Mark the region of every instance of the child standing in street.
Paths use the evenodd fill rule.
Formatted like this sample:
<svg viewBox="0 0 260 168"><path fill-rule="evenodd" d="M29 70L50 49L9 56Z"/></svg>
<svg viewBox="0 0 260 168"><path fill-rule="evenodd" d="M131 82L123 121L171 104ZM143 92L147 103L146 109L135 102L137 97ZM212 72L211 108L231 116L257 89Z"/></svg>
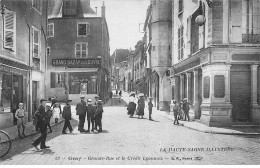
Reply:
<svg viewBox="0 0 260 168"><path fill-rule="evenodd" d="M153 105L152 103L152 99L154 98L150 97L149 98L148 106L149 114L149 120L153 121L152 117L151 119Z"/></svg>
<svg viewBox="0 0 260 168"><path fill-rule="evenodd" d="M59 103L57 102L56 102L53 107L53 118L55 119L55 123L58 123L58 121L60 117L61 111L59 107Z"/></svg>
<svg viewBox="0 0 260 168"><path fill-rule="evenodd" d="M22 138L20 131L20 127L22 126L23 127L23 131L22 134L25 138L25 132L24 134L25 130L25 119L24 121L25 113L23 107L23 103L19 103L19 107L16 111L15 116L17 119L17 121L18 135L21 140Z"/></svg>

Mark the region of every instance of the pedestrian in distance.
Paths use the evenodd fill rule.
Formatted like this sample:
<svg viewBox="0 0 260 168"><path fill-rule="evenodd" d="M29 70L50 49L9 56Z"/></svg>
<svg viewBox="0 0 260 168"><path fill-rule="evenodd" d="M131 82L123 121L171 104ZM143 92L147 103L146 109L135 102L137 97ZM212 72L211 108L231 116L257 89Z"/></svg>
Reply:
<svg viewBox="0 0 260 168"><path fill-rule="evenodd" d="M48 127L50 131L48 132L51 133L52 133L52 130L50 124L50 120L52 116L52 114L51 107L48 105L46 105L46 112L48 124L47 122L47 129Z"/></svg>
<svg viewBox="0 0 260 168"><path fill-rule="evenodd" d="M85 128L84 130L84 126L86 115L86 102L84 101L85 97L80 97L81 100L78 104L77 102L76 109L76 115L80 116L79 117L79 119L78 130L82 133L86 132Z"/></svg>
<svg viewBox="0 0 260 168"><path fill-rule="evenodd" d="M174 113L174 123L172 124L176 125L177 124L178 125L179 124L178 117L179 108L178 104L176 100L173 100L173 104L172 109Z"/></svg>
<svg viewBox="0 0 260 168"><path fill-rule="evenodd" d="M109 94L109 96L111 103L111 107L113 105L112 102L112 100L113 94L112 89Z"/></svg>
<svg viewBox="0 0 260 168"><path fill-rule="evenodd" d="M121 101L122 91L120 89L119 94L119 103L121 103Z"/></svg>
<svg viewBox="0 0 260 168"><path fill-rule="evenodd" d="M185 117L184 115L184 120L185 122L187 118L189 122L190 119L189 114L190 107L188 106L191 105L187 100L187 98L184 98L183 101L183 109Z"/></svg>
<svg viewBox="0 0 260 168"><path fill-rule="evenodd" d="M149 120L153 121L152 116L151 118L152 113L153 103L152 102L153 98L151 97L149 97L148 107L149 113Z"/></svg>
<svg viewBox="0 0 260 168"><path fill-rule="evenodd" d="M95 120L96 118L95 123L96 124L95 128L97 131L97 126L98 128L98 132L102 132L102 115L104 111L103 112L102 100L98 100L97 107L96 106Z"/></svg>
<svg viewBox="0 0 260 168"><path fill-rule="evenodd" d="M58 123L58 121L60 117L61 111L59 105L59 104L60 103L56 102L53 107L53 118L55 119L55 123Z"/></svg>
<svg viewBox="0 0 260 168"><path fill-rule="evenodd" d="M136 102L135 93L133 92L130 94L128 106L127 108L128 112L127 114L128 114L130 118L132 118L136 109Z"/></svg>
<svg viewBox="0 0 260 168"><path fill-rule="evenodd" d="M178 120L183 120L185 115L184 116L183 105L183 100L181 100L179 104L178 118Z"/></svg>
<svg viewBox="0 0 260 168"><path fill-rule="evenodd" d="M95 113L95 109L93 105L92 104L92 100L90 99L88 99L87 104L88 102L88 106L86 108L87 114L88 128L87 132L90 132L90 123L92 124L92 128L91 131L94 132L94 125L95 119L94 117Z"/></svg>
<svg viewBox="0 0 260 168"><path fill-rule="evenodd" d="M67 100L66 105L63 107L63 111L62 116L65 120L62 132L62 134L67 134L66 131L67 127L69 130L71 134L73 130L72 131L72 127L70 123L71 117L71 107L70 102L73 100L68 99L70 100Z"/></svg>
<svg viewBox="0 0 260 168"><path fill-rule="evenodd" d="M23 103L19 103L19 107L17 110L16 109L15 116L17 120L17 121L18 136L21 140L24 136L25 138L25 119L24 121L25 113L23 107ZM23 129L22 131L22 135L21 135L20 131L21 125Z"/></svg>
<svg viewBox="0 0 260 168"><path fill-rule="evenodd" d="M138 119L140 119L140 116L143 120L144 112L145 104L144 99L144 95L145 94L141 93L139 95L138 105L137 110Z"/></svg>
<svg viewBox="0 0 260 168"><path fill-rule="evenodd" d="M32 143L32 147L33 146L38 150L40 149L37 147L40 143L40 148L43 149L49 148L49 146L46 146L45 142L47 137L47 122L48 124L47 117L47 113L45 112L45 108L47 100L43 99L41 99L40 102L41 104L38 109L36 113L35 112L35 117L37 117L40 131L41 132L41 136Z"/></svg>
<svg viewBox="0 0 260 168"><path fill-rule="evenodd" d="M116 88L116 95L118 95L118 90Z"/></svg>

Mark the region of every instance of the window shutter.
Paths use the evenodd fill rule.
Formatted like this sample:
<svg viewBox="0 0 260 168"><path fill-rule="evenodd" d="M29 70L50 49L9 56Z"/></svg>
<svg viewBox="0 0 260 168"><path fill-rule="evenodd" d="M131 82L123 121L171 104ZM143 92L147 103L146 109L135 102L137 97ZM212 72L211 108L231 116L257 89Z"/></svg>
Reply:
<svg viewBox="0 0 260 168"><path fill-rule="evenodd" d="M55 88L56 82L56 76L55 72L51 72L51 88Z"/></svg>
<svg viewBox="0 0 260 168"><path fill-rule="evenodd" d="M231 10L230 23L230 34L231 34L230 38L230 42L233 43L241 43L242 41L242 32L241 28L242 20L242 0L231 0L231 5L230 3Z"/></svg>
<svg viewBox="0 0 260 168"><path fill-rule="evenodd" d="M15 43L14 39L15 29L15 13L13 12L6 12L6 14L4 16L4 28L5 26L4 34L5 38L4 39L4 47L10 49L14 50Z"/></svg>
<svg viewBox="0 0 260 168"><path fill-rule="evenodd" d="M187 18L187 30L186 35L187 39L186 37L187 41L186 50L186 54L189 55L191 54L191 20L192 16L191 16Z"/></svg>
<svg viewBox="0 0 260 168"><path fill-rule="evenodd" d="M90 35L90 24L87 24L87 35Z"/></svg>

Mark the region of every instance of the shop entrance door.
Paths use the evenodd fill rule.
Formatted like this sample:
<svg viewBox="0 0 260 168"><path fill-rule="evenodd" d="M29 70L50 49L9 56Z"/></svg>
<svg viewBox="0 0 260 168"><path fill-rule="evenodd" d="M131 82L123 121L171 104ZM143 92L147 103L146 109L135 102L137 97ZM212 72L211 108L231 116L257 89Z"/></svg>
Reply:
<svg viewBox="0 0 260 168"><path fill-rule="evenodd" d="M15 117L15 113L18 108L18 104L21 103L25 103L27 102L23 102L23 80L22 76L13 75L13 89L12 96L13 94L12 98L13 102L12 100L12 110L13 114L14 118L13 116L14 125L18 124L17 123L17 119Z"/></svg>
<svg viewBox="0 0 260 168"><path fill-rule="evenodd" d="M231 78L231 93L230 97L233 108L232 109L232 117L234 122L247 122L251 120L250 116L250 112L251 90L251 84L250 67L247 65L232 65L230 74Z"/></svg>

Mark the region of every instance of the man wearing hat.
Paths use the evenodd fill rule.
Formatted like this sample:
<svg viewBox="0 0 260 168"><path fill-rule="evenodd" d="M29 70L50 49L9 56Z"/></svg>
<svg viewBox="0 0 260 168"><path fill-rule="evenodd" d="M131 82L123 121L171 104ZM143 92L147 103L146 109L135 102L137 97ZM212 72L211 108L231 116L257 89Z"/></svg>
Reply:
<svg viewBox="0 0 260 168"><path fill-rule="evenodd" d="M71 117L71 109L70 102L73 100L68 99L70 100L67 100L66 104L63 108L63 111L62 116L65 120L63 129L62 134L66 134L66 130L68 127L71 134L72 132L72 127L70 123Z"/></svg>
<svg viewBox="0 0 260 168"><path fill-rule="evenodd" d="M184 120L185 122L187 117L188 121L190 120L189 113L190 107L189 106L190 104L187 100L187 98L184 98L183 101L183 109L185 117Z"/></svg>
<svg viewBox="0 0 260 168"><path fill-rule="evenodd" d="M149 114L149 120L153 121L152 120L151 116L152 114L152 107L153 109L152 99L154 98L150 97L149 98L148 106Z"/></svg>
<svg viewBox="0 0 260 168"><path fill-rule="evenodd" d="M99 128L98 132L102 132L102 117L103 111L102 100L98 100L97 106L96 106L95 121L95 128L97 131L97 125Z"/></svg>
<svg viewBox="0 0 260 168"><path fill-rule="evenodd" d="M179 122L178 119L178 115L179 107L176 100L173 100L173 104L172 108L174 113L174 117L175 119L173 124L176 125L177 124L178 126Z"/></svg>
<svg viewBox="0 0 260 168"><path fill-rule="evenodd" d="M93 98L95 98L95 102L94 100L93 105L96 112L97 109L98 102L99 100L99 96L97 95ZM97 121L98 123L97 118L95 114L94 118L95 126L96 131L97 129Z"/></svg>
<svg viewBox="0 0 260 168"><path fill-rule="evenodd" d="M83 97L80 97L81 101L77 103L76 108L76 115L79 115L79 119L78 130L82 133L84 133L85 132L84 127L85 120L86 114L86 102L84 101L85 97L81 96Z"/></svg>
<svg viewBox="0 0 260 168"><path fill-rule="evenodd" d="M94 119L95 121L94 116L95 114L95 110L92 104L92 100L90 99L88 99L87 102L88 102L88 106L86 107L87 115L88 124L88 128L87 132L90 132L90 121L92 125L92 127L91 131L94 132Z"/></svg>
<svg viewBox="0 0 260 168"><path fill-rule="evenodd" d="M39 150L37 146L40 144L40 148L43 149L49 148L49 146L46 146L45 143L47 136L47 129L48 119L46 111L45 113L45 108L47 100L45 99L41 99L40 102L41 104L38 109L36 113L35 114L35 118L36 116L38 121L37 123L39 126L41 134L41 136L32 143L32 147L33 146L38 150Z"/></svg>

